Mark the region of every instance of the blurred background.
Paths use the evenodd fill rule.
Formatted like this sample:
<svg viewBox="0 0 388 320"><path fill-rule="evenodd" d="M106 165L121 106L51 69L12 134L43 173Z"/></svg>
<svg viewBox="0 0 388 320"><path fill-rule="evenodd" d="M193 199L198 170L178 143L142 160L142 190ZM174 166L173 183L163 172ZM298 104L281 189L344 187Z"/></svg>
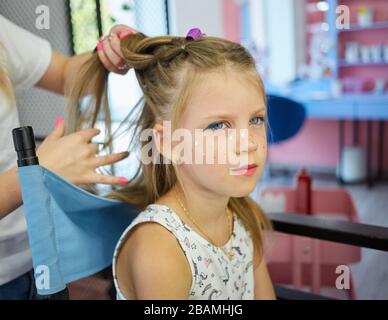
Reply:
<svg viewBox="0 0 388 320"><path fill-rule="evenodd" d="M150 36L169 34L184 36L191 27L199 27L208 35L218 36L242 43L256 59L258 69L264 80L268 97L269 119L271 129L267 167L262 179L251 196L268 212L291 212L388 227L388 132L386 126L388 118L388 1L383 0L150 0L1 0L0 14L28 30L50 41L55 50L68 55L92 51L101 35L106 35L114 24L126 24ZM268 252L269 269L274 282L304 291L340 299L388 299L388 256L386 252L307 238L276 233L276 243ZM34 88L18 97L21 125L32 125L37 137L42 140L52 129L55 117L64 114L65 98ZM142 96L133 73L131 70L126 76L110 74L109 95L116 127L125 117ZM110 283L101 276L73 284L73 299L109 298ZM35 29L36 9L37 5L46 5L50 10L50 28L46 30ZM341 265L348 266L350 273L350 290L340 290L335 286L336 268ZM129 179L135 166L131 165L138 158L132 157L121 164L119 168ZM120 136L115 148L121 151L127 146L130 132Z"/></svg>

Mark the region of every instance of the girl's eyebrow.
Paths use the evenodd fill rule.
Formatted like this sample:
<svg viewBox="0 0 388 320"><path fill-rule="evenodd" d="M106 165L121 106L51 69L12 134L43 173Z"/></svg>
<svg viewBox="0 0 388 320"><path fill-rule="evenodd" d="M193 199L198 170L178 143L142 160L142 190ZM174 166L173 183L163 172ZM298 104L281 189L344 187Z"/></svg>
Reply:
<svg viewBox="0 0 388 320"><path fill-rule="evenodd" d="M229 119L234 117L234 115L230 114L213 114L215 115L211 115L201 118L206 120L214 118L222 118ZM252 113L251 116L253 116L259 113L264 112L266 111L265 107L262 108L257 110Z"/></svg>

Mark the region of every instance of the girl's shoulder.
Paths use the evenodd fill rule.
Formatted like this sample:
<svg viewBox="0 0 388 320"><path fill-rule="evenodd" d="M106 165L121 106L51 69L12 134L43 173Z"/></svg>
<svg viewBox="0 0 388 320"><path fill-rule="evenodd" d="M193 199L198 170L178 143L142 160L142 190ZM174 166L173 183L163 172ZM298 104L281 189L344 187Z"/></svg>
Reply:
<svg viewBox="0 0 388 320"><path fill-rule="evenodd" d="M156 238L162 241L170 241L175 238L177 231L181 225L179 219L170 208L164 205L156 204L149 204L144 210L140 212L123 233L117 245L117 249L123 246L123 243L128 241L130 237L134 241L138 241L142 242L146 237L148 239L157 237Z"/></svg>
<svg viewBox="0 0 388 320"><path fill-rule="evenodd" d="M155 222L161 225L166 229L173 233L177 237L181 232L184 224L180 218L169 206L163 204L153 203L155 204L150 204L142 211L138 215L132 222L127 229L131 229L137 225L144 222Z"/></svg>
<svg viewBox="0 0 388 320"><path fill-rule="evenodd" d="M115 283L120 289L123 296L129 297L135 286L139 291L144 292L148 290L148 283L157 281L162 273L164 278L171 282L172 278L177 279L176 274L180 274L179 280L184 289L190 289L191 272L184 254L174 235L164 226L165 222L164 215L168 213L164 207L155 206L151 205L141 212L135 219L123 235L116 248L113 263L113 271L115 278ZM136 284L132 283L132 279L136 279Z"/></svg>

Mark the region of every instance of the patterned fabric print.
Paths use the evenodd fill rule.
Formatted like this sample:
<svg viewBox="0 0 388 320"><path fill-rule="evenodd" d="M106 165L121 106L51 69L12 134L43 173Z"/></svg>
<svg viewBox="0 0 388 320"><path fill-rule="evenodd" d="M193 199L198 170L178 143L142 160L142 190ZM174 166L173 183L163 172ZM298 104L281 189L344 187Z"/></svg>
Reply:
<svg viewBox="0 0 388 320"><path fill-rule="evenodd" d="M189 263L193 277L189 297L190 300L204 299L205 300L226 300L230 299L243 300L254 299L253 252L253 243L248 233L239 219L234 215L233 233L231 238L228 243L224 246L225 251L230 250L230 242L235 256L230 260L224 251L220 248L213 245L183 222L170 208L164 205L156 204L151 204L135 218L122 235L116 247L113 260L113 272L116 289L118 293L118 299L125 299L121 293L117 282L115 270L115 264L116 258L122 243L127 237L127 233L136 225L143 222L153 221L159 223L169 230L177 239Z"/></svg>

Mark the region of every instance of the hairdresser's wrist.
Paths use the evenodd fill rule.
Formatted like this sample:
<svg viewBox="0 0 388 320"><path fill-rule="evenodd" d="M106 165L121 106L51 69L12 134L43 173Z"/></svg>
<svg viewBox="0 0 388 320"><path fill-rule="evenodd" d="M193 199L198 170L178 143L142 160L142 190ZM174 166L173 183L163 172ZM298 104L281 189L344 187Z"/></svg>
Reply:
<svg viewBox="0 0 388 320"><path fill-rule="evenodd" d="M21 193L20 188L18 176L16 167L15 167L5 172L0 174L0 190L2 190L0 194L0 220L19 207L22 203Z"/></svg>

